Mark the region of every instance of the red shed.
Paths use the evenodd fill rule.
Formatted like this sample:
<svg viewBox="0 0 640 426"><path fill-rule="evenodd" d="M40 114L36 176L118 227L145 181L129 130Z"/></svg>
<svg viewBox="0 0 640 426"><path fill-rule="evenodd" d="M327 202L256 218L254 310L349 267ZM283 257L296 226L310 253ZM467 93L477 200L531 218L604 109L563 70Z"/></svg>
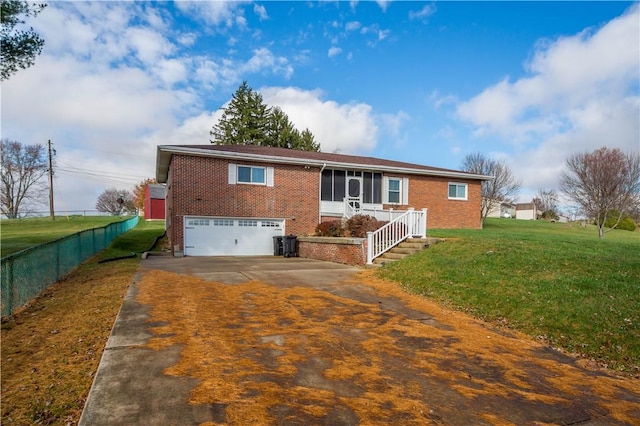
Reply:
<svg viewBox="0 0 640 426"><path fill-rule="evenodd" d="M165 202L166 194L165 185L157 184L150 184L145 187L144 202L144 215L145 219L165 219Z"/></svg>

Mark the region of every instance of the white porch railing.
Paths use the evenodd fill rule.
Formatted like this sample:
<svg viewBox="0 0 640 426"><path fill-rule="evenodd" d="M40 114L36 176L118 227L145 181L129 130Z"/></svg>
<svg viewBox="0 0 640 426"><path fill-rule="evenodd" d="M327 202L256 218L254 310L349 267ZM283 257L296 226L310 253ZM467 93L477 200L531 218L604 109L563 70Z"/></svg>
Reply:
<svg viewBox="0 0 640 426"><path fill-rule="evenodd" d="M400 216L373 232L367 232L367 264L372 264L374 259L392 248L409 237L416 237L425 238L427 229L427 210L426 208L416 212L414 209L410 209Z"/></svg>
<svg viewBox="0 0 640 426"><path fill-rule="evenodd" d="M362 200L358 197L346 197L343 199L344 207L344 215L348 220L355 215L359 215L362 214Z"/></svg>

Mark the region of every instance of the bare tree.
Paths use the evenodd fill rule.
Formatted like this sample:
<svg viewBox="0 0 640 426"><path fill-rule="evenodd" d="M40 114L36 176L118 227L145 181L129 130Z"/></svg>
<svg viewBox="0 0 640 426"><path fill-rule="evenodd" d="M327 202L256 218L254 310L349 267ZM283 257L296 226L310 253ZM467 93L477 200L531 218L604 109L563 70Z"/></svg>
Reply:
<svg viewBox="0 0 640 426"><path fill-rule="evenodd" d="M514 177L510 169L504 162L487 158L483 153L474 153L466 156L463 161L461 169L467 172L484 175L493 176L494 179L482 182L481 220L483 224L491 209L503 202L512 203L520 190L521 182Z"/></svg>
<svg viewBox="0 0 640 426"><path fill-rule="evenodd" d="M598 228L599 237L603 239L605 232L605 223L614 210L618 210L618 219L612 229L618 225L621 218L637 209L640 202L640 154L625 154L621 150L603 147L591 153L580 153L569 157L566 162L567 170L561 173L561 189L572 201L576 203L589 218L593 219Z"/></svg>
<svg viewBox="0 0 640 426"><path fill-rule="evenodd" d="M104 191L98 198L96 205L96 209L101 212L105 212L117 216L127 213L135 213L136 209L132 192L125 190L119 190L112 188Z"/></svg>
<svg viewBox="0 0 640 426"><path fill-rule="evenodd" d="M552 189L548 189L544 190L539 190L533 200L533 202L536 206L537 210L540 212L540 216L547 219L558 219L559 209L558 205L559 201L558 195L556 191Z"/></svg>
<svg viewBox="0 0 640 426"><path fill-rule="evenodd" d="M0 142L1 172L0 205L2 213L9 219L14 219L19 217L28 201L42 202L42 196L47 189L39 180L48 172L48 163L46 158L44 146L38 144L24 146L18 142L3 138Z"/></svg>

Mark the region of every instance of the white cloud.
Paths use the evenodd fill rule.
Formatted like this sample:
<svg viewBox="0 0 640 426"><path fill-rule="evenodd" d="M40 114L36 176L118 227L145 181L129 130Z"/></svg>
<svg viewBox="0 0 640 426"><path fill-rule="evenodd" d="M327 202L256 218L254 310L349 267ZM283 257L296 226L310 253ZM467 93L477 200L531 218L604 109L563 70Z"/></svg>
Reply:
<svg viewBox="0 0 640 426"><path fill-rule="evenodd" d="M460 117L476 125L481 134L494 133L519 140L534 134L548 135L579 124L576 120L576 110L591 102L598 102L608 99L623 99L629 87L637 84L640 48L638 34L640 30L639 8L635 5L628 13L610 22L596 32L585 31L577 35L539 44L533 58L527 66L528 75L513 82L506 78L468 101L459 104L457 110Z"/></svg>
<svg viewBox="0 0 640 426"><path fill-rule="evenodd" d="M333 57L342 53L342 49L336 46L332 46L328 51L328 57Z"/></svg>
<svg viewBox="0 0 640 426"><path fill-rule="evenodd" d="M391 0L376 0L376 2L382 10L384 12L386 11L388 7Z"/></svg>
<svg viewBox="0 0 640 426"><path fill-rule="evenodd" d="M184 13L191 15L194 19L201 20L208 24L216 26L221 26L229 28L235 25L242 27L246 25L246 20L243 15L244 12L243 7L249 1L238 1L225 2L221 1L181 1L175 2L176 7Z"/></svg>
<svg viewBox="0 0 640 426"><path fill-rule="evenodd" d="M174 50L173 45L169 42L160 34L153 29L147 28L134 27L129 29L125 33L125 39L129 41L131 47L135 52L136 56L146 65L153 65L161 58L169 54Z"/></svg>
<svg viewBox="0 0 640 426"><path fill-rule="evenodd" d="M360 33L364 35L368 34L372 34L375 36L375 40L371 40L366 43L371 47L374 47L379 42L385 39L391 34L391 30L386 30L380 29L376 23L367 27L362 27Z"/></svg>
<svg viewBox="0 0 640 426"><path fill-rule="evenodd" d="M262 5L255 4L254 7L254 12L259 18L262 21L269 19L269 17L267 13L266 8Z"/></svg>
<svg viewBox="0 0 640 426"><path fill-rule="evenodd" d="M58 153L59 171L56 175L57 210L94 209L96 197L106 188L128 189L141 180L154 174L156 143L177 143L170 138L178 136L188 139L190 126L195 121L183 118L200 113L203 101L196 85L185 89L183 83L195 73L195 61L191 58L175 57L175 47L158 29L162 29L158 14L146 6L131 2L53 2L34 21L37 30L46 40L46 47L33 66L16 74L2 84L2 135L27 144L53 142ZM245 61L240 62L241 69L254 72L276 69L285 74L292 72L284 59L258 49ZM175 36L186 46L196 41L193 32ZM237 65L220 60L222 77ZM208 142L206 133L204 139L193 137L200 143ZM205 128L205 134L214 122L210 122ZM239 78L235 70L232 77Z"/></svg>
<svg viewBox="0 0 640 426"><path fill-rule="evenodd" d="M524 201L529 201L531 193L544 188L558 188L558 178L568 156L580 152L589 152L603 146L615 147L634 152L640 152L640 98L638 94L638 70L640 66L640 8L635 4L624 14L599 28L586 30L576 35L537 43L532 59L526 64L527 75L514 81L506 78L467 101L457 104L457 115L475 126L475 135L483 140L489 140L497 136L516 149L512 159L514 169L523 182Z"/></svg>
<svg viewBox="0 0 640 426"><path fill-rule="evenodd" d="M309 91L291 87L267 87L259 90L266 104L280 106L299 130L309 128L321 145L321 150L325 152L332 152L338 150L343 154L368 152L374 149L378 138L378 129L371 105L353 102L345 104L340 104L334 101L323 99L323 94L320 90Z"/></svg>
<svg viewBox="0 0 640 426"><path fill-rule="evenodd" d="M345 24L345 30L348 31L355 31L361 28L362 24L360 22L356 21L350 21Z"/></svg>
<svg viewBox="0 0 640 426"><path fill-rule="evenodd" d="M435 4L430 4L432 5L426 5L421 9L417 11L410 11L409 14L409 18L413 20L425 20L436 12L436 8Z"/></svg>
<svg viewBox="0 0 640 426"><path fill-rule="evenodd" d="M245 61L238 60L234 59L224 58L218 60L204 57L194 58L195 78L198 82L208 87L221 86L226 89L240 81L243 75L250 73L259 73L280 74L286 79L290 78L294 72L294 68L285 57L275 56L268 48L260 48L253 51L253 55Z"/></svg>

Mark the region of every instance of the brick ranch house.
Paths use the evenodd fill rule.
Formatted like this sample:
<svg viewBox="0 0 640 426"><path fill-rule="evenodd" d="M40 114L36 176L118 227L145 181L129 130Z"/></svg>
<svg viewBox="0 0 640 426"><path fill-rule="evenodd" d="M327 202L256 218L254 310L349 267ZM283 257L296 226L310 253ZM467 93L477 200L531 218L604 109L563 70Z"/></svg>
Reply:
<svg viewBox="0 0 640 426"><path fill-rule="evenodd" d="M166 184L166 226L173 253L195 256L236 255L274 255L274 237L292 234L299 236L312 235L319 222L349 217L355 214L368 214L387 221L411 209L421 212L420 221L424 221L423 235L426 231L427 215L429 228L480 228L481 182L491 177L445 169L368 157L248 145L162 145L157 147L156 180Z"/></svg>

